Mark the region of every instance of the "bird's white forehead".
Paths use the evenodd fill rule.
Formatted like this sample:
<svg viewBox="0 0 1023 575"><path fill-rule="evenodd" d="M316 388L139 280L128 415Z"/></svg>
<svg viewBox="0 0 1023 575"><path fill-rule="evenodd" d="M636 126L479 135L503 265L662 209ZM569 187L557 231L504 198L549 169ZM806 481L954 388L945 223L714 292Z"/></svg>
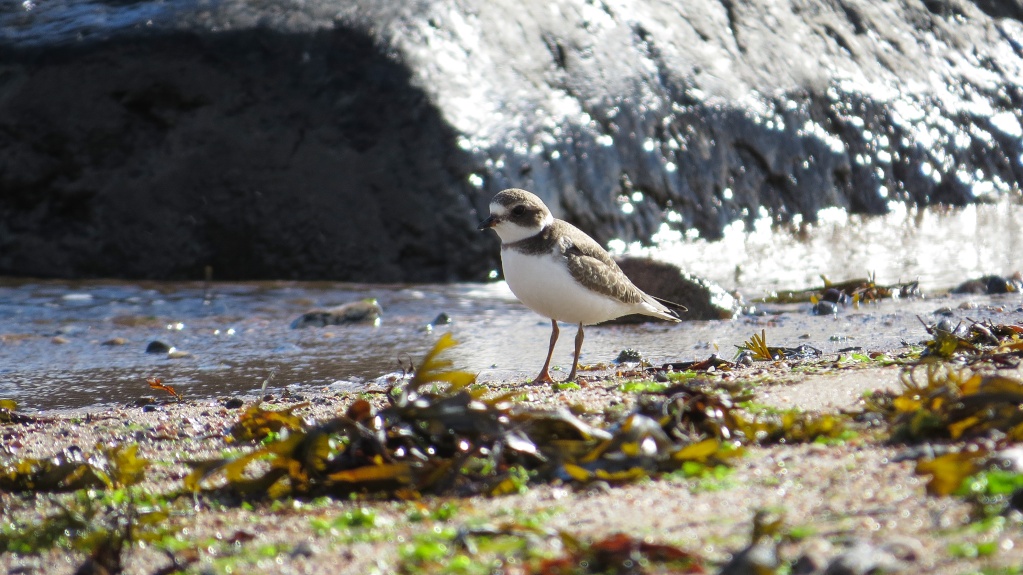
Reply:
<svg viewBox="0 0 1023 575"><path fill-rule="evenodd" d="M490 211L491 214L497 216L503 216L507 214L507 210L504 206L496 202L489 205Z"/></svg>

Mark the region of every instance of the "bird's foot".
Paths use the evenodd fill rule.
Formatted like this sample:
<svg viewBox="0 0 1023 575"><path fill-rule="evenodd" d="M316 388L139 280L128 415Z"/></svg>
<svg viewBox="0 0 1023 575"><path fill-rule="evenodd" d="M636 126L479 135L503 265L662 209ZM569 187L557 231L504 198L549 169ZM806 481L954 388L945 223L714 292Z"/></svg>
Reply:
<svg viewBox="0 0 1023 575"><path fill-rule="evenodd" d="M531 385L548 384L554 384L555 381L547 370L543 370L534 380L530 382Z"/></svg>

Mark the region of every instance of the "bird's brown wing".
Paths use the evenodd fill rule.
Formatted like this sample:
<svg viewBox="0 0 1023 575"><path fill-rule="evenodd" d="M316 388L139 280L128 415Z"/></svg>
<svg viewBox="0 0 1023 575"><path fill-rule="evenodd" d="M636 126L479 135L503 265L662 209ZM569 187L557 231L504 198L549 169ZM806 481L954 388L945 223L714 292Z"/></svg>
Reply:
<svg viewBox="0 0 1023 575"><path fill-rule="evenodd" d="M554 225L559 225L562 238L561 248L571 274L574 279L592 291L606 295L624 302L638 304L645 300L643 292L636 287L607 253L590 237L573 226L557 219Z"/></svg>

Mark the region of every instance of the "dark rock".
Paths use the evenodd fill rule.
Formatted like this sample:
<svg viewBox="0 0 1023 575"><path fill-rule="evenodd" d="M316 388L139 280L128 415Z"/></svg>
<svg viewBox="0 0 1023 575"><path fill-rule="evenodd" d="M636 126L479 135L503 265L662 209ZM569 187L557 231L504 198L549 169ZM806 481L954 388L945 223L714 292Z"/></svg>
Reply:
<svg viewBox="0 0 1023 575"><path fill-rule="evenodd" d="M965 338L969 335L969 328L960 321L955 323L946 317L939 320L938 323L933 326L933 329L945 332Z"/></svg>
<svg viewBox="0 0 1023 575"><path fill-rule="evenodd" d="M986 293L987 288L987 284L985 281L977 280L968 280L951 289L951 293L960 294L977 294L977 295Z"/></svg>
<svg viewBox="0 0 1023 575"><path fill-rule="evenodd" d="M291 327L294 329L312 327L323 327L329 325L340 325L352 323L377 323L382 315L382 309L375 299L366 299L330 308L310 310L292 322Z"/></svg>
<svg viewBox="0 0 1023 575"><path fill-rule="evenodd" d="M791 359L808 359L819 358L823 355L822 351L807 344L802 344L794 348L784 348L785 357Z"/></svg>
<svg viewBox="0 0 1023 575"><path fill-rule="evenodd" d="M707 280L693 276L672 264L644 258L625 257L618 260L618 264L635 285L647 293L663 300L685 306L689 311L680 311L678 315L683 320L698 320L729 319L739 312L739 303L721 287ZM656 320L645 316L634 315L614 320L614 323L634 323Z"/></svg>
<svg viewBox="0 0 1023 575"><path fill-rule="evenodd" d="M156 403L156 399L151 396L142 396L130 404L135 407L143 407L143 408Z"/></svg>
<svg viewBox="0 0 1023 575"><path fill-rule="evenodd" d="M844 304L848 303L849 299L848 295L844 291L834 288L827 288L824 292L821 300L836 304Z"/></svg>
<svg viewBox="0 0 1023 575"><path fill-rule="evenodd" d="M822 300L812 306L811 311L814 315L836 315L838 312L838 306L833 302L826 300Z"/></svg>
<svg viewBox="0 0 1023 575"><path fill-rule="evenodd" d="M290 557L295 558L307 558L312 557L316 554L314 549L308 541L301 541L295 545L289 553Z"/></svg>
<svg viewBox="0 0 1023 575"><path fill-rule="evenodd" d="M792 575L817 575L822 572L826 564L822 558L813 554L803 554L793 564L791 568Z"/></svg>
<svg viewBox="0 0 1023 575"><path fill-rule="evenodd" d="M154 340L149 343L146 348L145 352L153 354L165 354L170 352L174 348L168 344L158 340Z"/></svg>
<svg viewBox="0 0 1023 575"><path fill-rule="evenodd" d="M240 408L244 406L244 402L242 399L233 397L224 401L223 406L228 409L236 409Z"/></svg>
<svg viewBox="0 0 1023 575"><path fill-rule="evenodd" d="M621 351L614 361L615 363L636 362L642 361L642 354L637 350L629 348Z"/></svg>
<svg viewBox="0 0 1023 575"><path fill-rule="evenodd" d="M488 268L485 247L468 221L470 212L467 155L427 94L413 85L412 72L365 29L333 24L329 17L303 32L252 23L224 32L222 22L188 25L202 13L167 15L180 18L172 27L121 33L107 30L80 42L61 37L44 42L0 42L0 190L0 274L79 277L201 278L209 265L219 279L264 277L399 281L439 281L482 276ZM140 8L134 4L120 9L128 13ZM95 9L120 10L116 4Z"/></svg>
<svg viewBox="0 0 1023 575"><path fill-rule="evenodd" d="M1016 275L1010 278L994 275L983 276L983 277L963 282L951 290L951 293L962 294L1002 294L1023 291L1023 283Z"/></svg>
<svg viewBox="0 0 1023 575"><path fill-rule="evenodd" d="M442 312L436 316L433 321L429 323L430 326L447 325L453 323L450 317L446 312Z"/></svg>
<svg viewBox="0 0 1023 575"><path fill-rule="evenodd" d="M1017 512L1023 513L1023 489L1017 489L1012 492L1009 498L1007 505L1007 509L1013 510Z"/></svg>
<svg viewBox="0 0 1023 575"><path fill-rule="evenodd" d="M555 212L603 242L646 240L663 225L715 239L729 222L767 215L813 223L821 207L836 206L863 213L884 213L891 202L961 204L1009 192L1023 181L1021 118L1023 103L1023 8L1018 0L932 0L900 3L832 2L790 6L773 0L596 3L566 0L553 12L546 2L501 0L475 4L359 0L148 2L88 2L70 14L64 2L0 3L0 241L0 275L78 277L201 278L208 264L218 278L322 278L364 281L483 279L497 264L496 239L479 237L473 227L493 193L513 185L537 192Z"/></svg>

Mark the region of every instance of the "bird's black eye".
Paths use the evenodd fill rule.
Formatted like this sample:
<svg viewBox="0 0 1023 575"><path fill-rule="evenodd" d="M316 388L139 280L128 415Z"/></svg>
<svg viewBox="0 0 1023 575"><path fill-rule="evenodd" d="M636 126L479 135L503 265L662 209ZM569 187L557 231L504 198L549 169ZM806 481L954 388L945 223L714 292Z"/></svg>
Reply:
<svg viewBox="0 0 1023 575"><path fill-rule="evenodd" d="M526 210L525 206L521 205L519 205L514 208L513 207L512 214L518 216L519 216L524 214Z"/></svg>

